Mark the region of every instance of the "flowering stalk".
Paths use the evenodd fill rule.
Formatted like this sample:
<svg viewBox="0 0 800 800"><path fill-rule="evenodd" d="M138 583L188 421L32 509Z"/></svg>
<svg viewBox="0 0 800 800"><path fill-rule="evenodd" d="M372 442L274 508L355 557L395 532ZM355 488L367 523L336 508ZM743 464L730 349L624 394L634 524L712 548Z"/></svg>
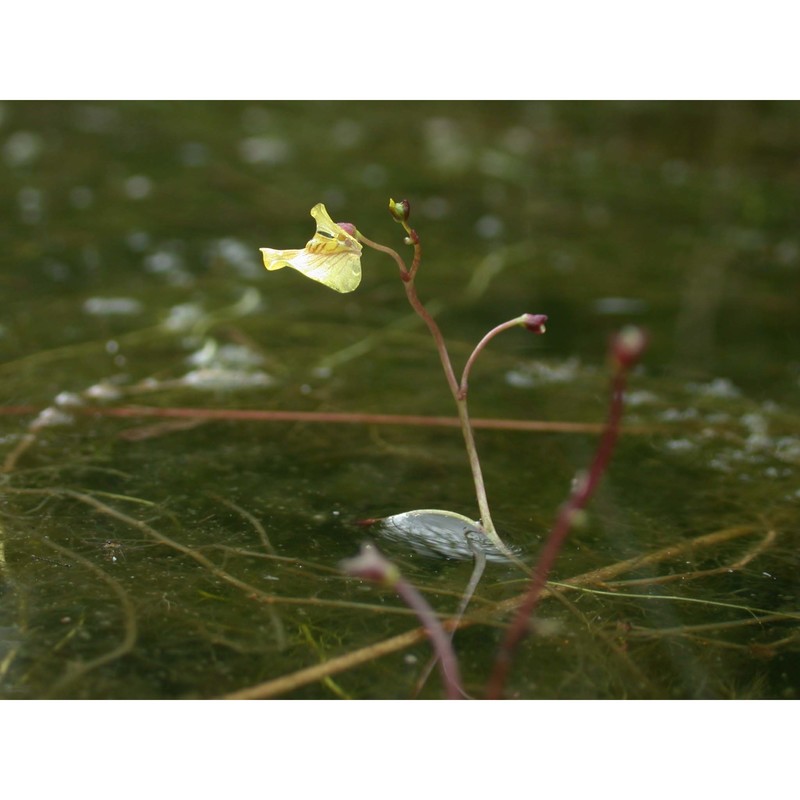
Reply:
<svg viewBox="0 0 800 800"><path fill-rule="evenodd" d="M510 667L514 651L528 630L530 617L537 605L543 588L558 555L572 527L581 522L584 516L583 510L587 505L610 461L618 436L623 413L624 395L629 369L638 362L646 346L646 337L640 329L632 327L625 329L614 337L611 344L611 354L614 366L611 388L611 400L607 423L588 472L577 477L571 496L561 509L542 550L525 595L499 649L487 689L487 699L495 699L501 696Z"/></svg>
<svg viewBox="0 0 800 800"><path fill-rule="evenodd" d="M499 325L488 332L478 344L470 356L463 371L458 394L460 398L466 398L468 387L468 379L472 366L479 354L490 340L500 333L514 327L522 326L538 335L544 334L546 330L545 325L547 321L547 316L542 314L534 315L527 313Z"/></svg>
<svg viewBox="0 0 800 800"><path fill-rule="evenodd" d="M261 248L264 265L269 271L290 267L338 292L349 293L357 288L361 279L360 261L363 244L391 256L397 263L409 303L429 328L437 348L448 385L455 401L472 472L483 531L496 548L511 558L515 558L499 537L492 521L466 402L468 374L475 359L488 341L499 332L515 325L522 325L538 333L544 332L544 315L525 315L495 328L479 344L467 364L460 385L457 380L440 329L418 297L415 286L415 277L421 262L422 252L419 235L408 224L410 205L406 199L399 202L390 200L389 209L394 219L402 225L407 235L405 241L414 247L414 257L410 268L395 250L365 238L351 222L334 223L322 202L318 203L310 212L316 223L316 232L303 249L287 249Z"/></svg>
<svg viewBox="0 0 800 800"><path fill-rule="evenodd" d="M359 555L341 562L340 566L345 573L365 579L374 581L394 590L401 598L416 614L426 631L439 661L447 699L460 699L466 696L461 684L459 665L451 644L450 638L445 631L432 608L414 586L404 579L396 565L386 559L373 545L366 544L361 547Z"/></svg>
<svg viewBox="0 0 800 800"><path fill-rule="evenodd" d="M512 555L500 538L493 523L467 405L467 380L473 363L488 341L501 332L511 327L522 326L536 333L544 333L547 316L526 314L497 326L480 341L467 362L460 383L457 379L440 329L419 298L416 290L415 279L421 260L422 251L419 236L408 224L410 206L407 200L396 202L390 199L389 208L392 215L403 227L407 234L406 243L414 246L414 258L410 269L395 250L372 241L358 233L359 240L367 246L391 256L397 263L408 301L417 315L424 321L434 340L448 385L455 402L462 430L476 494L482 528L494 545L508 556Z"/></svg>

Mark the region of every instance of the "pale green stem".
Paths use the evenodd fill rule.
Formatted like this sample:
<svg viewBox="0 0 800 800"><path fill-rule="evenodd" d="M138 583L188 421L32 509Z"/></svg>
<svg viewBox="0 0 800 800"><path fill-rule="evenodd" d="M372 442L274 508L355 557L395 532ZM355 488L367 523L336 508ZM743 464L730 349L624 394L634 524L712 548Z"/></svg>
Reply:
<svg viewBox="0 0 800 800"><path fill-rule="evenodd" d="M481 524L487 536L502 552L509 554L510 552L498 535L492 521L481 468L467 406L466 398L462 396L441 331L418 297L413 276L398 253L392 249L369 240L359 232L360 240L368 246L393 257L398 265L410 305L426 324L435 342L449 388L456 404L474 483Z"/></svg>
<svg viewBox="0 0 800 800"><path fill-rule="evenodd" d="M468 537L468 541L474 557L474 568L457 610L449 632L449 638L451 643L460 624L467 607L477 588L486 566L486 556L483 550L476 546L472 539ZM425 684L438 660L438 654L434 653L416 683L413 697L417 696Z"/></svg>

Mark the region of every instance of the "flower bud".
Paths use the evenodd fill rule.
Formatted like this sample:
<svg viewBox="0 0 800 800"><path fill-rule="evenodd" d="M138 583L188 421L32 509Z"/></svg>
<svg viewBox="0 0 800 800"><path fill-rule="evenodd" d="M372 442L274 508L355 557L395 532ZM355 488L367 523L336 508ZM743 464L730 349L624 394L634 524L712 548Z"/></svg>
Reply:
<svg viewBox="0 0 800 800"><path fill-rule="evenodd" d="M347 233L352 236L357 238L358 232L355 225L351 223L347 222L337 222L336 225L341 228Z"/></svg>
<svg viewBox="0 0 800 800"><path fill-rule="evenodd" d="M389 200L389 210L395 220L402 223L408 220L410 213L410 205L408 200L406 199L396 202L392 199Z"/></svg>
<svg viewBox="0 0 800 800"><path fill-rule="evenodd" d="M627 326L612 337L610 348L611 355L619 368L627 370L635 366L641 358L647 346L648 340L647 334L640 328L635 326Z"/></svg>
<svg viewBox="0 0 800 800"><path fill-rule="evenodd" d="M543 335L546 331L546 323L548 319L547 315L541 314L532 314L526 313L523 317L522 323L525 328L537 335Z"/></svg>
<svg viewBox="0 0 800 800"><path fill-rule="evenodd" d="M345 559L340 562L340 568L347 574L364 579L373 581L388 586L394 586L401 577L398 568L381 554L373 544L365 543L361 545L359 554L353 558Z"/></svg>
<svg viewBox="0 0 800 800"><path fill-rule="evenodd" d="M407 228L409 235L405 237L404 242L408 245L415 245L419 243L419 237L416 230Z"/></svg>

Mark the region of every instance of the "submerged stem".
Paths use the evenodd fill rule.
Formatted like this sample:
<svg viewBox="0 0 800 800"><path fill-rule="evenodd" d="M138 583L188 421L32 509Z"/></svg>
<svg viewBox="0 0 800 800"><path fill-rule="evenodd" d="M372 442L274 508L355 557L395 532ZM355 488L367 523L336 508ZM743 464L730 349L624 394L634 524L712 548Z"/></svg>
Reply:
<svg viewBox="0 0 800 800"><path fill-rule="evenodd" d="M483 575L487 561L485 553L480 547L476 545L468 534L467 539L474 557L474 565L470 578L460 601L453 621L450 625L449 638L452 643L455 633L460 625L467 607L471 600ZM434 653L415 684L413 695L415 698L422 689L430 675L438 660L438 654Z"/></svg>
<svg viewBox="0 0 800 800"><path fill-rule="evenodd" d="M340 567L348 574L377 582L394 590L401 598L416 614L426 631L441 667L442 677L448 699L460 699L466 696L461 684L459 664L451 645L451 641L433 610L419 591L402 576L398 568L384 557L373 545L364 544L358 556L342 561Z"/></svg>

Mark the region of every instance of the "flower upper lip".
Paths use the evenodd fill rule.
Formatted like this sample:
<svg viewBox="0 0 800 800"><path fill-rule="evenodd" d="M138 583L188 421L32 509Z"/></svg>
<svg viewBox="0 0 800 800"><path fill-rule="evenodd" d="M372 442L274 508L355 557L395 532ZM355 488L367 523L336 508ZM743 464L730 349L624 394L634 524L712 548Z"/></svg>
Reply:
<svg viewBox="0 0 800 800"><path fill-rule="evenodd" d="M274 270L289 266L310 278L340 292L351 292L357 288L361 279L361 270L360 261L362 246L358 239L342 226L334 223L323 203L318 203L310 212L317 223L317 231L302 250L276 250L269 248L261 248L265 267L269 270Z"/></svg>

